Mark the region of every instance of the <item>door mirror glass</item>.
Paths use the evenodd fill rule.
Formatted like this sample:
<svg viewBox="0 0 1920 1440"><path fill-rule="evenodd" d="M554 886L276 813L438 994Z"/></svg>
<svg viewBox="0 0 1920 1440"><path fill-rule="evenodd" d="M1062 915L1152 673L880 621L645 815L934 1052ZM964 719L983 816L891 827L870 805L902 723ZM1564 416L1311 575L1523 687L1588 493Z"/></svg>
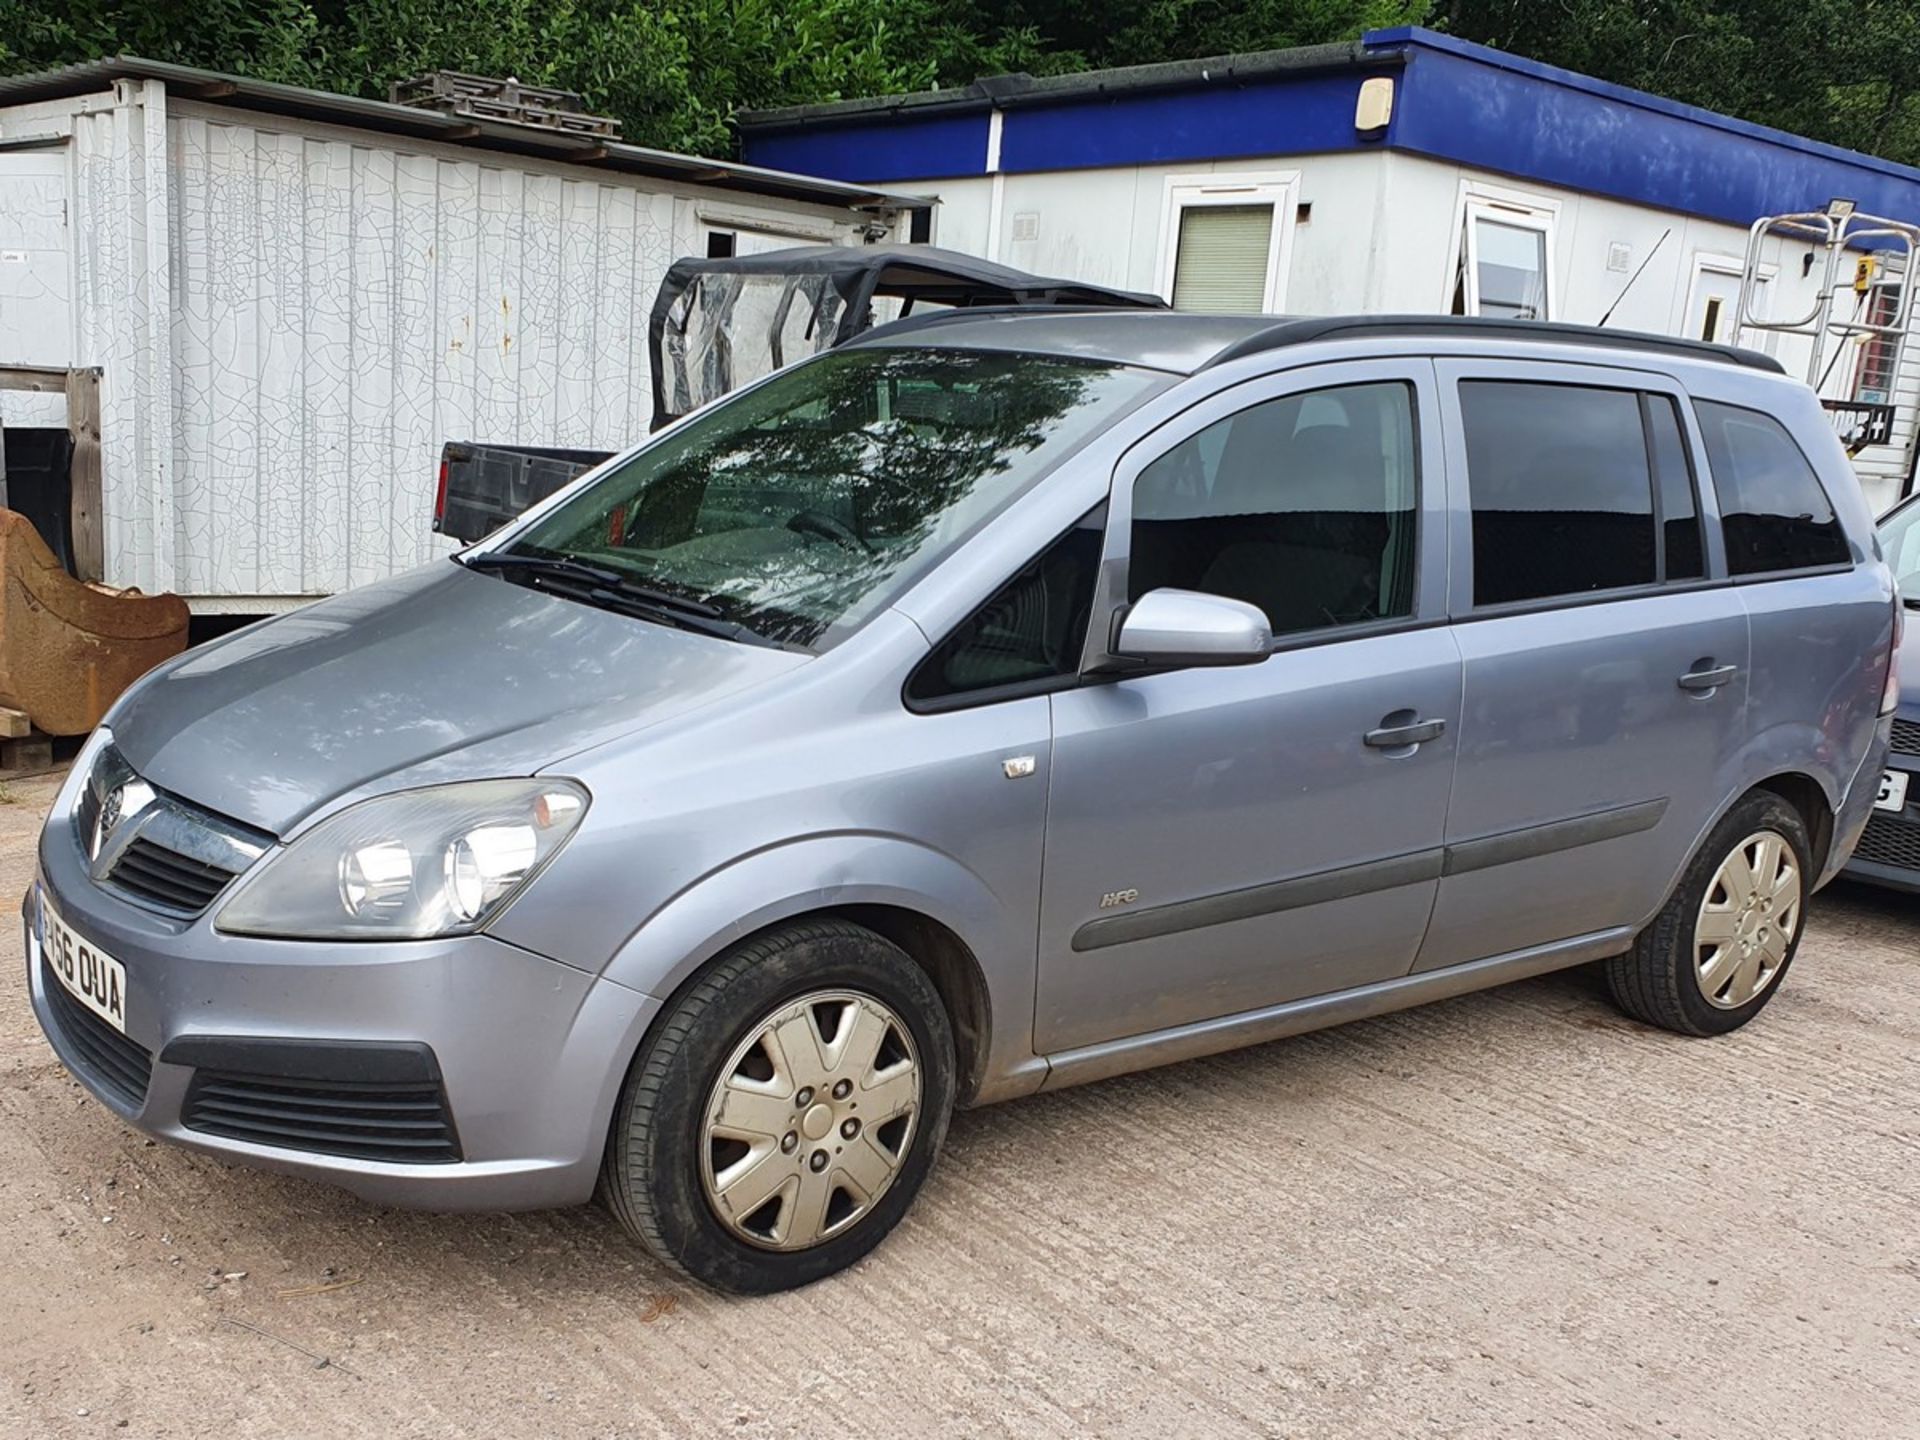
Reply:
<svg viewBox="0 0 1920 1440"><path fill-rule="evenodd" d="M1144 594L1127 612L1114 648L1117 655L1157 666L1214 666L1258 663L1266 658L1273 642L1267 617L1258 607L1247 602L1198 592L1164 588Z"/></svg>

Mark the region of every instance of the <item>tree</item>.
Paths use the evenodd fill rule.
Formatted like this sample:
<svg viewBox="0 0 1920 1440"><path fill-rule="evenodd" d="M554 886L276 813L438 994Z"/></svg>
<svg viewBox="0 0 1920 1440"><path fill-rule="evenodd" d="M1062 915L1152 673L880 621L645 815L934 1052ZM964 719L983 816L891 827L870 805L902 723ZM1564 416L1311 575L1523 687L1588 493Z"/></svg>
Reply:
<svg viewBox="0 0 1920 1440"><path fill-rule="evenodd" d="M1354 39L1372 28L1429 22L1471 40L1854 148L1920 164L1920 7L1907 0L1423 0L983 0L0 0L0 72L31 70L123 53L381 98L394 80L431 68L463 69L579 91L593 109L620 117L629 140L716 155L731 149L730 118L741 109L898 92L1020 69L1042 74Z"/></svg>
<svg viewBox="0 0 1920 1440"><path fill-rule="evenodd" d="M1562 0L1547 6L1532 0L1439 0L1435 21L1455 33L1502 49L1822 140L1920 164L1920 10L1906 0Z"/></svg>

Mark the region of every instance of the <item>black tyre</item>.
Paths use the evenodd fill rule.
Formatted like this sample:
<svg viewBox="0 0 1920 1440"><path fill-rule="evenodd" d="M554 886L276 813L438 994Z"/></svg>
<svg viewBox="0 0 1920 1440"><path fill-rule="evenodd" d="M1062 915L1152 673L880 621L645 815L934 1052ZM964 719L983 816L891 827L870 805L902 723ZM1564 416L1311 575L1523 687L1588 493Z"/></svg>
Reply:
<svg viewBox="0 0 1920 1440"><path fill-rule="evenodd" d="M841 1270L870 1252L899 1221L925 1181L945 1135L953 1101L956 1068L949 1020L933 984L905 953L873 932L847 922L823 919L783 927L730 951L701 974L660 1017L633 1063L615 1115L602 1175L602 1192L615 1216L657 1256L698 1281L735 1293L768 1293L805 1285Z"/></svg>
<svg viewBox="0 0 1920 1440"><path fill-rule="evenodd" d="M1635 1018L1681 1034L1701 1036L1727 1033L1747 1023L1769 1002L1790 967L1804 931L1805 903L1813 875L1807 829L1797 809L1772 793L1757 790L1744 797L1716 826L1686 870L1666 906L1638 938L1632 950L1606 963L1609 988L1620 1007Z"/></svg>

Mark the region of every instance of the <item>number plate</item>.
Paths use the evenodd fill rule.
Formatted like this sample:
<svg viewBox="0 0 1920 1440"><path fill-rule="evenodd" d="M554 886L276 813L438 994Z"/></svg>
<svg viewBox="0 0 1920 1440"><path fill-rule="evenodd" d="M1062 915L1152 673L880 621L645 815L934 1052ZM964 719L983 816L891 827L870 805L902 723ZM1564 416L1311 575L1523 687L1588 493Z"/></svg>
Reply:
<svg viewBox="0 0 1920 1440"><path fill-rule="evenodd" d="M41 944L47 967L59 982L78 1001L120 1032L125 1033L126 974L123 966L70 929L52 907L42 889L40 907L42 922Z"/></svg>
<svg viewBox="0 0 1920 1440"><path fill-rule="evenodd" d="M1875 803L1875 808L1890 811L1901 811L1905 808L1910 777L1907 772L1894 770L1884 772Z"/></svg>

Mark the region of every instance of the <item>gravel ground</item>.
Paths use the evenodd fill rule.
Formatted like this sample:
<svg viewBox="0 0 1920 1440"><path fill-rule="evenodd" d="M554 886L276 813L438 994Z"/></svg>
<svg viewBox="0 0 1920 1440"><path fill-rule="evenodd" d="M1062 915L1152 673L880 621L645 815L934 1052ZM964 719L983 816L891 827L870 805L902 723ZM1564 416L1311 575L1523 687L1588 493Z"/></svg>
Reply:
<svg viewBox="0 0 1920 1440"><path fill-rule="evenodd" d="M786 1297L734 1302L691 1288L642 1256L599 1210L450 1218L377 1210L324 1187L239 1169L144 1141L87 1097L54 1060L27 1008L17 925L0 947L0 1436L638 1436L691 1434L1465 1436L1889 1437L1920 1434L1920 954L1920 901L1839 888L1820 898L1794 974L1760 1022L1723 1041L1683 1040L1625 1022L1581 971L1240 1053L961 1116L927 1191L897 1235L851 1273ZM0 809L0 893L21 893L50 782L27 782Z"/></svg>

